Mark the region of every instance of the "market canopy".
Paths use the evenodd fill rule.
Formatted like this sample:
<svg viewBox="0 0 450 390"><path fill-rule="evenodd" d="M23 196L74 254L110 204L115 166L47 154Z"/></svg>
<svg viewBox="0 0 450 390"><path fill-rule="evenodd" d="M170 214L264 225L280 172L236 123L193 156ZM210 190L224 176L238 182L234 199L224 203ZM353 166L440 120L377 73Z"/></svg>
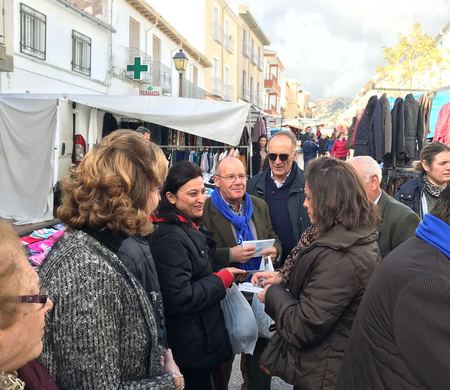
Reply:
<svg viewBox="0 0 450 390"><path fill-rule="evenodd" d="M160 125L234 146L238 145L246 122L250 105L246 103L240 103L173 97L113 95L70 95L66 95L66 100L72 101L113 113Z"/></svg>
<svg viewBox="0 0 450 390"><path fill-rule="evenodd" d="M183 98L140 96L82 95L42 94L2 94L0 98L0 189L0 217L15 220L22 223L38 222L51 219L53 212L53 198L52 185L55 172L55 137L57 133L58 114L57 109L59 101L74 102L115 114L149 122L232 145L238 145L246 122L250 105L245 103L222 102Z"/></svg>

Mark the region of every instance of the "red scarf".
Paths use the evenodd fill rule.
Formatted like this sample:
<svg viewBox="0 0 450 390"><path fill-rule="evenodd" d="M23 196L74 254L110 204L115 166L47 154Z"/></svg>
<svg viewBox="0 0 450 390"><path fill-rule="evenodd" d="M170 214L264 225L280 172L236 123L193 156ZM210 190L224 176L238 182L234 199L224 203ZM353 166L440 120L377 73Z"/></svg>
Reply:
<svg viewBox="0 0 450 390"><path fill-rule="evenodd" d="M193 222L189 220L183 216L179 214L177 214L177 217L179 222L188 224L192 225L193 228L197 230L199 229L199 226ZM169 222L163 217L157 217L152 215L152 216L149 217L149 220L153 223L160 223Z"/></svg>

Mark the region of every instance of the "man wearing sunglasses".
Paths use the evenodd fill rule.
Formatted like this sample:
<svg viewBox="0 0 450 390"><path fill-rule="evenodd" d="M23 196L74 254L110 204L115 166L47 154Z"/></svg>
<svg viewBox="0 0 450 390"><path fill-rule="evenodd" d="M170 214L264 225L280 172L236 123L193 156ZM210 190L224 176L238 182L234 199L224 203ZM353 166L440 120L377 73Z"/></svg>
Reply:
<svg viewBox="0 0 450 390"><path fill-rule="evenodd" d="M305 181L304 173L295 162L296 152L296 137L291 131L281 131L271 137L268 144L269 169L256 175L249 180L247 187L247 192L266 201L268 205L271 219L274 229L282 243L282 252L280 260L277 266L283 265L284 260L298 241L302 233L311 224L306 210L303 206Z"/></svg>

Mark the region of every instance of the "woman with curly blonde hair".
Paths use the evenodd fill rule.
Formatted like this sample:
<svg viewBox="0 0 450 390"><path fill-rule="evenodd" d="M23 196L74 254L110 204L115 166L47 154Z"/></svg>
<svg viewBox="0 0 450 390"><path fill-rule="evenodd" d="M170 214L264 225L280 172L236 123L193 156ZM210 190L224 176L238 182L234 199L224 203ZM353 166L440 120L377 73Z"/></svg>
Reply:
<svg viewBox="0 0 450 390"><path fill-rule="evenodd" d="M119 130L106 137L99 146L95 147L63 182L63 201L57 216L70 227L50 253L40 273L42 285L50 291L54 302L54 310L49 317L42 360L62 389L181 389L183 379L166 345L162 305L158 281L149 246L143 237L152 232L153 227L148 217L159 203L159 190L167 174L167 162L160 148L133 131Z"/></svg>

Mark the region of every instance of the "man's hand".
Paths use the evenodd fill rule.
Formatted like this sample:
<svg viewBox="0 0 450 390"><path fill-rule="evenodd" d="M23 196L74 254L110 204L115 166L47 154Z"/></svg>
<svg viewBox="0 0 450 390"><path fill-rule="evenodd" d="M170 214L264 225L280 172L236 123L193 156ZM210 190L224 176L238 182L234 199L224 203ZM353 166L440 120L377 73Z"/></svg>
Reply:
<svg viewBox="0 0 450 390"><path fill-rule="evenodd" d="M261 256L262 256L266 257L271 256L272 260L275 261L277 257L277 249L273 246L269 248L268 248L261 252Z"/></svg>
<svg viewBox="0 0 450 390"><path fill-rule="evenodd" d="M256 251L256 247L252 245L238 245L230 249L230 257L231 257L230 261L233 262L245 263L254 256L254 255Z"/></svg>

